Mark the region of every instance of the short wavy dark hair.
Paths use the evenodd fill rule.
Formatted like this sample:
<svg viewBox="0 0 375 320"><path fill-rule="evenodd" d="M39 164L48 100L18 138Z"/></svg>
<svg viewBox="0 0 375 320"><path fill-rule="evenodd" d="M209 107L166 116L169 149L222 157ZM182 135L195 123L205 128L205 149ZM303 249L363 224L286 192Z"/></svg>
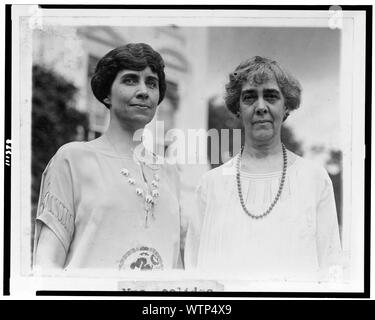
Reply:
<svg viewBox="0 0 375 320"><path fill-rule="evenodd" d="M91 80L91 86L94 96L109 109L111 106L103 101L109 94L114 80L116 77L119 71L126 69L140 71L148 67L155 73L158 75L159 83L159 99L158 104L164 99L166 88L166 83L164 69L165 65L161 55L150 46L143 43L130 43L114 49L107 53L104 57L100 59L97 65L93 76Z"/></svg>
<svg viewBox="0 0 375 320"><path fill-rule="evenodd" d="M295 110L300 106L302 89L300 83L277 63L277 62L270 59L258 56L255 56L241 63L229 76L229 81L225 87L226 90L225 101L227 108L233 113L237 115L239 111L239 105L242 86L245 82L250 81L256 84L261 84L273 78L275 79L285 100L285 105L289 111Z"/></svg>

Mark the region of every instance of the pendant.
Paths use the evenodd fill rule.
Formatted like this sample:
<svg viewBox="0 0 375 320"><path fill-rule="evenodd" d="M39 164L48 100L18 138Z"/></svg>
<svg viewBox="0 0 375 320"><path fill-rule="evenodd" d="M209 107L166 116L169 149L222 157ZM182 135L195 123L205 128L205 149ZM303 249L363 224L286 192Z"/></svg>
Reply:
<svg viewBox="0 0 375 320"><path fill-rule="evenodd" d="M158 188L158 182L154 180L152 180L151 184L154 188Z"/></svg>
<svg viewBox="0 0 375 320"><path fill-rule="evenodd" d="M147 204L150 204L152 206L154 204L154 200L152 196L149 194L148 194L145 199Z"/></svg>
<svg viewBox="0 0 375 320"><path fill-rule="evenodd" d="M145 223L144 227L147 228L148 228L148 215L149 213L147 209L145 211Z"/></svg>
<svg viewBox="0 0 375 320"><path fill-rule="evenodd" d="M149 218L151 214L152 219L155 220L155 219L152 208L148 207L146 208L145 209L145 222L144 227L147 228L149 227Z"/></svg>
<svg viewBox="0 0 375 320"><path fill-rule="evenodd" d="M151 214L152 219L155 220L153 209L155 205L157 199L160 195L158 188L160 179L159 175L156 173L153 174L154 179L151 181L151 185L155 189L149 190L148 186L146 190L141 188L138 184L135 179L131 177L129 169L123 168L119 171L123 176L127 178L127 182L131 185L135 187L135 191L137 196L141 198L144 204L144 215L145 213L144 227L147 228L149 227L149 218Z"/></svg>
<svg viewBox="0 0 375 320"><path fill-rule="evenodd" d="M144 208L145 216L145 228L148 228L149 224L149 218L151 214L152 219L155 220L155 218L153 210L153 202L146 202L145 200L145 210Z"/></svg>

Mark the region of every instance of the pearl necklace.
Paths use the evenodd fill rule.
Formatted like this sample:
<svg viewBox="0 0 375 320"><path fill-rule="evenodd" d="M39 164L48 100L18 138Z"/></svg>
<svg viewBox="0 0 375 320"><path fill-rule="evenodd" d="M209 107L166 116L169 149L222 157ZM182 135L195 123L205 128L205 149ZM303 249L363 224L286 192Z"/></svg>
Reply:
<svg viewBox="0 0 375 320"><path fill-rule="evenodd" d="M151 189L149 186L142 167L142 160L137 157L138 163L137 163L140 167L141 174L144 178L144 184L146 188L142 189L135 179L131 177L130 172L127 168L124 167L120 169L120 173L126 178L130 186L134 186L136 195L143 199L144 204L145 222L144 227L148 229L149 222L148 222L150 214L153 219L155 219L154 212L154 206L156 205L157 199L160 195L159 190L159 184L160 178L158 174L154 172L153 175L153 179L151 182ZM116 149L114 145L106 135L108 141L119 158L122 159ZM143 164L146 164L145 160Z"/></svg>
<svg viewBox="0 0 375 320"><path fill-rule="evenodd" d="M241 159L243 148L243 146L240 153L238 156L236 164L236 174L237 188L240 201L242 208L247 215L254 219L258 219L263 218L269 214L272 210L276 204L280 197L282 192L285 180L287 168L287 155L285 146L282 144L283 161L283 165L282 174L279 187L277 194L275 198L268 209L262 214L260 215L255 215L250 212L246 207L245 202L243 198L241 187L240 173L241 163Z"/></svg>

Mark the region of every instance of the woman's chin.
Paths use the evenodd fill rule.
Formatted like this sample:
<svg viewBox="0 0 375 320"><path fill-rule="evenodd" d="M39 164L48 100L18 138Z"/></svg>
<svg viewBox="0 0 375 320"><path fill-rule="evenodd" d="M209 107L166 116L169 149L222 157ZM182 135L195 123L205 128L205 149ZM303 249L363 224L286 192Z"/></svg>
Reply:
<svg viewBox="0 0 375 320"><path fill-rule="evenodd" d="M273 131L261 131L263 132L258 132L254 134L253 135L253 139L257 141L260 141L265 142L272 139L274 136Z"/></svg>
<svg viewBox="0 0 375 320"><path fill-rule="evenodd" d="M141 125L145 125L152 121L154 114L143 112L139 112L134 114L128 115L130 114L122 115L121 114L121 119L123 122Z"/></svg>
<svg viewBox="0 0 375 320"><path fill-rule="evenodd" d="M136 124L140 127L144 127L151 122L153 118L151 117L143 116L139 115L141 116L137 116L132 119L132 123Z"/></svg>

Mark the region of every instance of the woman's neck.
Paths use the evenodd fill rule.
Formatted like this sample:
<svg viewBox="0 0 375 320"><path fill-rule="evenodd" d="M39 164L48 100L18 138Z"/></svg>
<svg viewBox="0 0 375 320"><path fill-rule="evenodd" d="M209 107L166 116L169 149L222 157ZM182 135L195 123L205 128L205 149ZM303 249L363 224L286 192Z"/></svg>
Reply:
<svg viewBox="0 0 375 320"><path fill-rule="evenodd" d="M281 141L274 142L268 143L254 143L246 141L244 146L243 153L243 154L255 159L262 159L270 157L277 155L282 154L282 145Z"/></svg>
<svg viewBox="0 0 375 320"><path fill-rule="evenodd" d="M245 142L244 148L242 153L241 164L241 169L248 172L253 173L265 173L269 172L278 171L282 169L283 160L282 145L280 141L276 143L268 144L257 144L253 143Z"/></svg>
<svg viewBox="0 0 375 320"><path fill-rule="evenodd" d="M135 137L136 130L135 130L121 126L114 122L111 122L107 130L104 134L105 138L107 139L111 146L114 150L119 156L132 156L135 149L138 145L142 143L140 131Z"/></svg>

